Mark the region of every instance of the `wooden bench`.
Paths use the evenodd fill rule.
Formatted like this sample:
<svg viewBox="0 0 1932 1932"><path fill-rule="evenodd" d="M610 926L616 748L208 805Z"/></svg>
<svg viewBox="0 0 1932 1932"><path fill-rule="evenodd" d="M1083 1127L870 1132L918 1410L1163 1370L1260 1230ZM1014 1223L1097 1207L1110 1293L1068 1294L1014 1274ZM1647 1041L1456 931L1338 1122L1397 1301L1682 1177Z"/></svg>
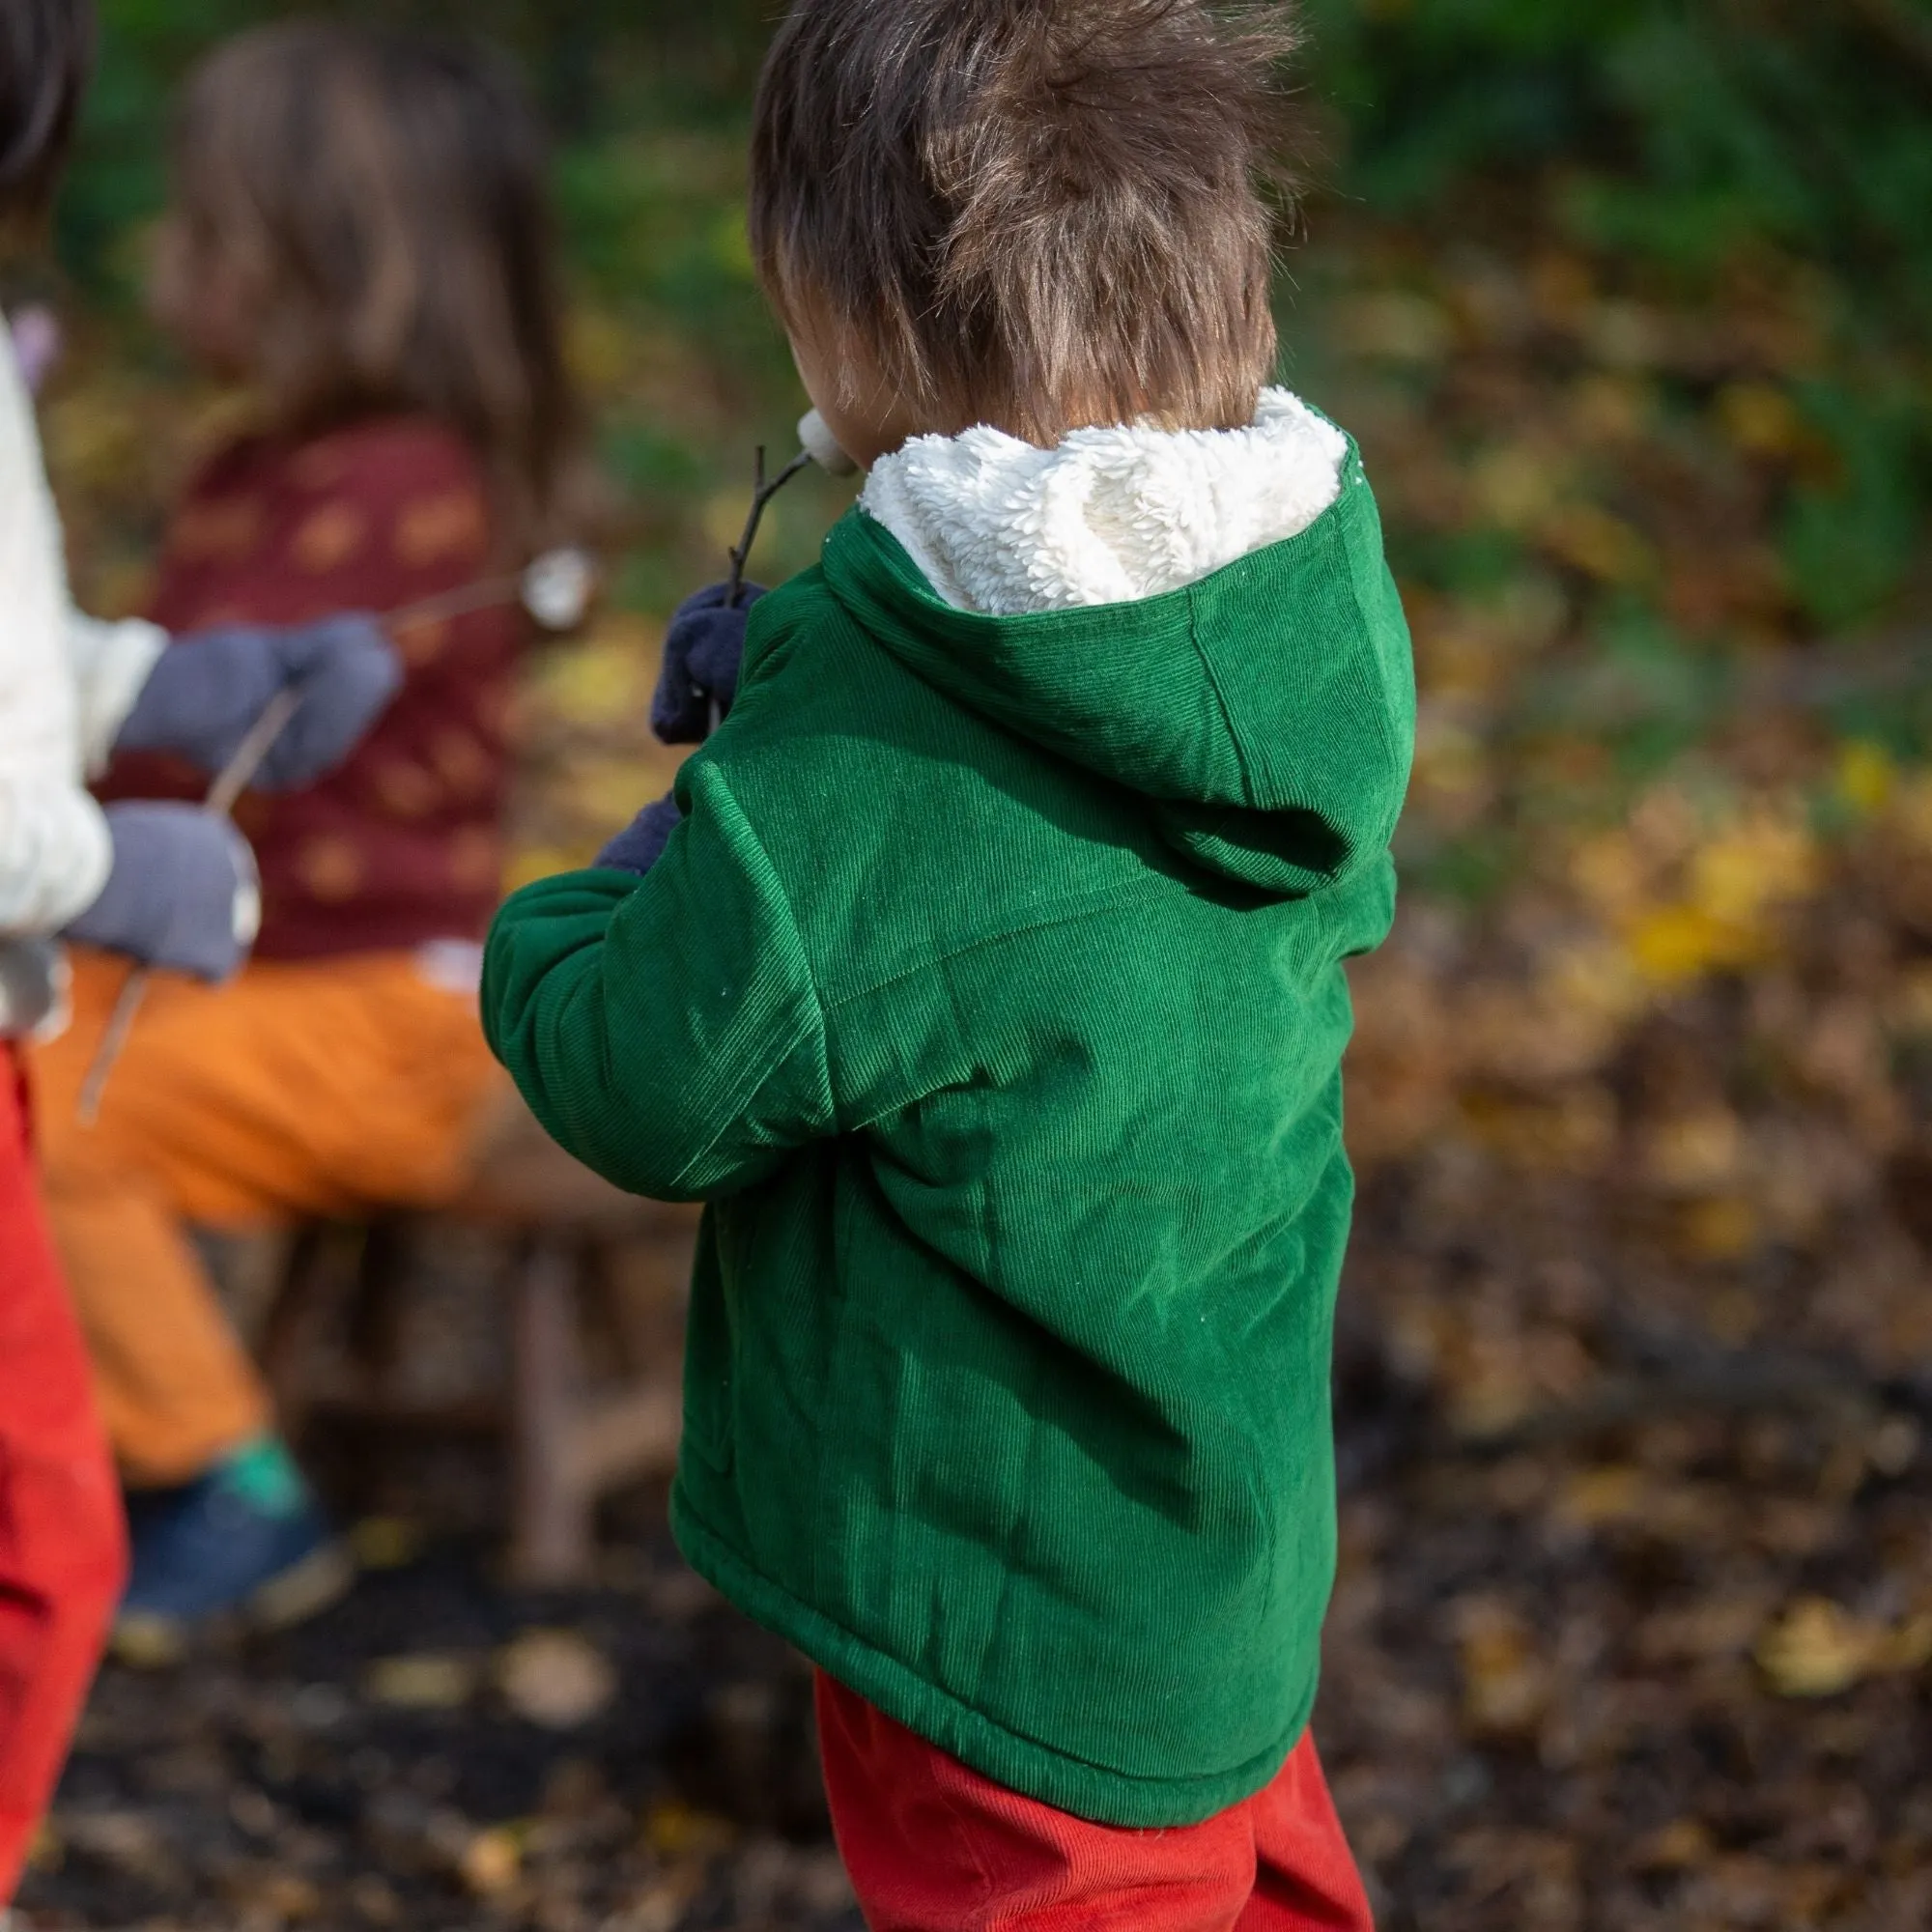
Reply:
<svg viewBox="0 0 1932 1932"><path fill-rule="evenodd" d="M300 1229L288 1249L267 1310L260 1354L290 1439L320 1417L381 1426L501 1430L508 1435L511 1466L510 1564L517 1581L539 1586L582 1583L593 1572L595 1507L612 1489L667 1471L674 1464L681 1425L680 1367L675 1321L667 1333L663 1301L681 1303L695 1241L696 1213L636 1199L611 1186L554 1147L520 1103L506 1104L484 1137L466 1194L437 1215L385 1214L355 1230L317 1226ZM509 1342L507 1387L479 1398L427 1404L404 1390L398 1341L414 1256L440 1227L486 1236L507 1265L490 1273L507 1289ZM615 1291L613 1259L640 1249L650 1252L660 1306L645 1310ZM343 1330L342 1367L327 1377L317 1374L318 1337L331 1323Z"/></svg>

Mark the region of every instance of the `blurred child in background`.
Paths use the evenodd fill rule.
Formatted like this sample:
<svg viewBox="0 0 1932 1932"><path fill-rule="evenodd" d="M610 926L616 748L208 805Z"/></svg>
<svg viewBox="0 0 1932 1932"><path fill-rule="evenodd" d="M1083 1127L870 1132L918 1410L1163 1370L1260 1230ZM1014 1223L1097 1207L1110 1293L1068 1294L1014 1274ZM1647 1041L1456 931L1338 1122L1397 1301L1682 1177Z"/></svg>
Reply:
<svg viewBox="0 0 1932 1932"><path fill-rule="evenodd" d="M86 773L117 744L167 751L207 774L240 742L233 700L245 696L258 708L293 683L305 695L277 755L284 781L309 781L343 754L390 696L397 675L389 646L366 624L340 621L305 632L248 627L175 642L151 623L97 624L76 613L70 601L59 524L48 492L25 377L44 373L51 334L34 351L0 327L0 1918L57 1775L125 1571L121 1508L75 1324L59 1279L34 1176L22 1044L60 1026L66 986L62 938L217 983L242 965L260 913L253 862L234 828L186 804L130 804L102 810L84 790ZM52 192L89 69L94 21L87 0L10 0L0 12L0 243L30 241Z"/></svg>
<svg viewBox="0 0 1932 1932"><path fill-rule="evenodd" d="M263 921L255 963L228 986L156 986L108 1087L97 1125L78 1125L74 1100L124 972L99 952L75 957L75 1025L38 1060L45 1092L47 1193L113 1447L132 1495L133 1553L123 1633L152 1655L230 1612L285 1622L324 1603L346 1579L346 1562L280 1440L264 1385L222 1313L187 1231L437 1202L455 1193L497 1080L475 1013L479 944L499 892L511 699L529 621L508 605L398 628L402 689L354 758L321 784L242 809L261 867ZM173 515L151 616L172 630L290 624L342 611L387 612L521 569L562 510L574 422L560 351L541 132L513 79L476 52L336 24L303 23L259 30L216 51L185 89L174 156L174 199L157 249L155 299L159 318L199 361L254 392L265 421L203 469ZM198 780L165 758L117 759L101 793L107 798L191 796Z"/></svg>
<svg viewBox="0 0 1932 1932"><path fill-rule="evenodd" d="M1276 351L1265 168L1284 9L1161 0L795 0L767 65L754 124L751 235L811 399L869 480L812 569L742 613L687 606L687 667L724 699L726 620L749 641L728 718L655 807L589 870L530 886L499 915L485 969L485 1024L542 1122L576 1154L637 1193L710 1204L694 1292L674 1527L685 1555L733 1602L816 1660L821 1750L838 1841L875 1932L1113 1927L1192 1932L1366 1932L1370 1911L1308 1731L1336 1548L1330 1333L1353 1189L1341 1129L1348 959L1387 935L1415 712L1407 632L1355 445L1270 378Z"/></svg>

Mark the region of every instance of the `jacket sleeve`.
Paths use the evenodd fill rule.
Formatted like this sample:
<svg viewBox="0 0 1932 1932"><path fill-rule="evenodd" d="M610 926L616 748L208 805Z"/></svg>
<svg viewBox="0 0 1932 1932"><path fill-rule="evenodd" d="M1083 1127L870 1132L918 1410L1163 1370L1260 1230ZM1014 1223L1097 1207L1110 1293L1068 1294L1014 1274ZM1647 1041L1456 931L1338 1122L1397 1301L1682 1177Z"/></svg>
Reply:
<svg viewBox="0 0 1932 1932"><path fill-rule="evenodd" d="M17 376L10 346L0 337L0 938L56 932L99 896L111 865L111 848L105 820L82 786L81 710L71 655L70 610L58 523L49 497L29 404Z"/></svg>
<svg viewBox="0 0 1932 1932"><path fill-rule="evenodd" d="M488 945L483 988L484 1023L490 1040L546 1130L579 1159L626 1191L668 1201L724 1196L761 1180L795 1148L837 1131L821 1009L801 936L773 866L717 768L698 759L680 787L688 814L647 877L602 869L564 875L526 889L501 910Z"/></svg>
<svg viewBox="0 0 1932 1932"><path fill-rule="evenodd" d="M112 756L115 742L168 643L167 632L139 618L108 623L71 610L68 616L69 661L76 696L79 747L85 769L91 777L104 772Z"/></svg>

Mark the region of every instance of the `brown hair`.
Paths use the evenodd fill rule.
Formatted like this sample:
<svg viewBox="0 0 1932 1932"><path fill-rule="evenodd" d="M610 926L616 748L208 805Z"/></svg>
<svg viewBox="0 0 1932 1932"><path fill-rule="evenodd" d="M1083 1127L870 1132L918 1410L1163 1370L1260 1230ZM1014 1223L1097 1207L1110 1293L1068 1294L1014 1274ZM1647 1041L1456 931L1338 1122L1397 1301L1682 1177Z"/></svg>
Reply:
<svg viewBox="0 0 1932 1932"><path fill-rule="evenodd" d="M60 173L92 67L96 24L91 0L7 0L0 7L0 223L30 222L42 213Z"/></svg>
<svg viewBox="0 0 1932 1932"><path fill-rule="evenodd" d="M1077 425L1151 418L1178 427L1236 427L1249 422L1277 353L1271 299L1273 223L1264 185L1275 148L1275 74L1295 41L1282 7L1248 6L1236 17L1200 0L795 0L767 59L756 107L751 206L753 245L767 291L791 325L822 314L867 344L889 386L949 421L985 421L1043 444Z"/></svg>
<svg viewBox="0 0 1932 1932"><path fill-rule="evenodd" d="M190 267L214 271L244 292L247 372L286 426L304 431L375 411L426 412L463 432L490 468L506 527L526 550L554 534L576 469L579 416L564 365L544 134L517 80L497 59L466 46L318 19L252 31L218 49L190 79L180 107L173 154L178 235Z"/></svg>

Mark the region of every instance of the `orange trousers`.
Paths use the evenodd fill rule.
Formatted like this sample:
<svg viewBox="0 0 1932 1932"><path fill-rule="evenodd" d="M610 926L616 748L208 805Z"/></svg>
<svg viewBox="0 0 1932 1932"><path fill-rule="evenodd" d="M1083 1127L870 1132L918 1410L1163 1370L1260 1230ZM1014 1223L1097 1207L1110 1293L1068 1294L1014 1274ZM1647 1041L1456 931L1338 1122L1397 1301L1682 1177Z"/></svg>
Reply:
<svg viewBox="0 0 1932 1932"><path fill-rule="evenodd" d="M187 1230L242 1231L304 1217L349 1217L378 1207L436 1207L461 1191L470 1149L503 1081L482 1038L473 993L437 981L414 955L383 955L297 964L255 964L222 989L164 977L155 980L92 1126L78 1121L79 1091L127 972L125 964L84 952L74 959L74 1025L34 1056L45 1199L89 1351L101 1416L126 1479L137 1489L185 1482L272 1425L269 1393L224 1313Z"/></svg>

